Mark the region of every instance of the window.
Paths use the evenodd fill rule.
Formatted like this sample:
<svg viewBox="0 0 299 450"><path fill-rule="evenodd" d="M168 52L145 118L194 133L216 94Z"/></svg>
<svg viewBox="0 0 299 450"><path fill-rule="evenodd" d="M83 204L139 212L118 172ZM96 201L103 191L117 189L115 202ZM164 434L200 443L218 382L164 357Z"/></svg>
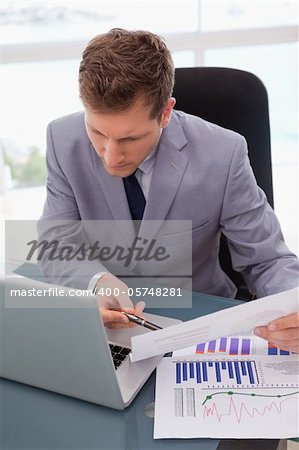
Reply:
<svg viewBox="0 0 299 450"><path fill-rule="evenodd" d="M248 1L220 1L210 0L201 2L201 27L202 31L230 30L262 28L267 27L273 27L291 25L295 25L298 20L297 10L298 9L296 1L287 1L267 0L262 1L258 0Z"/></svg>
<svg viewBox="0 0 299 450"><path fill-rule="evenodd" d="M115 27L134 29L149 29L154 32L161 33L181 33L195 31L198 27L198 2L194 0L177 1L167 0L109 1L63 1L59 0L51 1L36 1L30 0L2 1L0 11L2 41L8 44L12 43L16 44L56 41L60 42L74 40L90 40L93 36Z"/></svg>

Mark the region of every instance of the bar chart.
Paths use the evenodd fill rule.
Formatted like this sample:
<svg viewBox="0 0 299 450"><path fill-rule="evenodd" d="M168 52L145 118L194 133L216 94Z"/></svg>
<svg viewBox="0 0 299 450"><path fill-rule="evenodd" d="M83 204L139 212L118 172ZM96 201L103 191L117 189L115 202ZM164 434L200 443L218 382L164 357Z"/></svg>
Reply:
<svg viewBox="0 0 299 450"><path fill-rule="evenodd" d="M154 438L179 438L204 437L245 438L251 437L258 439L268 437L285 439L298 434L299 364L298 355L292 354L284 356L266 355L245 356L199 355L192 354L179 357L166 357L158 364L156 379L155 422ZM240 348L242 348L242 342L243 336L241 336ZM265 348L269 347L266 341ZM228 350L230 342L226 345Z"/></svg>
<svg viewBox="0 0 299 450"><path fill-rule="evenodd" d="M216 340L212 340L204 343L198 343L195 349L195 354L208 354L219 353L223 355L232 355L230 356L241 355L263 354L272 355L281 355L285 356L290 354L288 351L282 350L261 339L254 336L249 337L222 337Z"/></svg>
<svg viewBox="0 0 299 450"><path fill-rule="evenodd" d="M179 385L192 380L197 384L203 385L204 384L210 385L217 384L242 386L245 385L255 385L259 383L255 360L213 361L203 361L199 360L197 361L174 361L175 367L175 376L176 384Z"/></svg>

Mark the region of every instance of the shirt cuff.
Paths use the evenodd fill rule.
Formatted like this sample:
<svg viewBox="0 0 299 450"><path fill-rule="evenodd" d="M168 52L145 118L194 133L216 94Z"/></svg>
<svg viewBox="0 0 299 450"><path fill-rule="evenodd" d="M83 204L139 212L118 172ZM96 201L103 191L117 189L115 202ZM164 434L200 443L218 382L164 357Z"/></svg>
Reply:
<svg viewBox="0 0 299 450"><path fill-rule="evenodd" d="M100 272L96 274L90 279L87 289L92 291L92 294L95 294L96 289L97 285L97 283L100 279L101 277L105 275L110 274L109 272Z"/></svg>

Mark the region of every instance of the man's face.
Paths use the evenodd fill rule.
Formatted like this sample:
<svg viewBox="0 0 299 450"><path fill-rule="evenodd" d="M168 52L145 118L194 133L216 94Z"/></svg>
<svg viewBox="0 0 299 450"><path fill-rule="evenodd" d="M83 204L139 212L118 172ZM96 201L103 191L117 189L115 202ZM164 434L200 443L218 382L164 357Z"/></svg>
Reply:
<svg viewBox="0 0 299 450"><path fill-rule="evenodd" d="M130 175L137 169L139 165L156 147L160 138L162 129L168 125L172 109L175 103L175 99L170 98L167 105L163 111L161 119L149 119L149 107L145 106L139 99L129 110L122 112L105 114L93 112L87 108L85 111L85 121L87 134L96 152L101 159L105 169L110 175L121 177L126 177Z"/></svg>

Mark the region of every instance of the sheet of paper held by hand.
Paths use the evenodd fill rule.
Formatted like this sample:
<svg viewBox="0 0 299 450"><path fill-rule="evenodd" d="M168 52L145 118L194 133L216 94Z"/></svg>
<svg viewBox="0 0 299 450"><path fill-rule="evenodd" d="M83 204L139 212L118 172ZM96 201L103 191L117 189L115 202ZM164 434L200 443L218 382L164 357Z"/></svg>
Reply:
<svg viewBox="0 0 299 450"><path fill-rule="evenodd" d="M298 297L299 289L298 287L288 291L268 296L207 315L160 330L147 333L132 337L131 342L132 347L131 360L133 362L180 349L202 342L224 336L251 334L254 328L258 326L268 325L271 321L298 311Z"/></svg>

